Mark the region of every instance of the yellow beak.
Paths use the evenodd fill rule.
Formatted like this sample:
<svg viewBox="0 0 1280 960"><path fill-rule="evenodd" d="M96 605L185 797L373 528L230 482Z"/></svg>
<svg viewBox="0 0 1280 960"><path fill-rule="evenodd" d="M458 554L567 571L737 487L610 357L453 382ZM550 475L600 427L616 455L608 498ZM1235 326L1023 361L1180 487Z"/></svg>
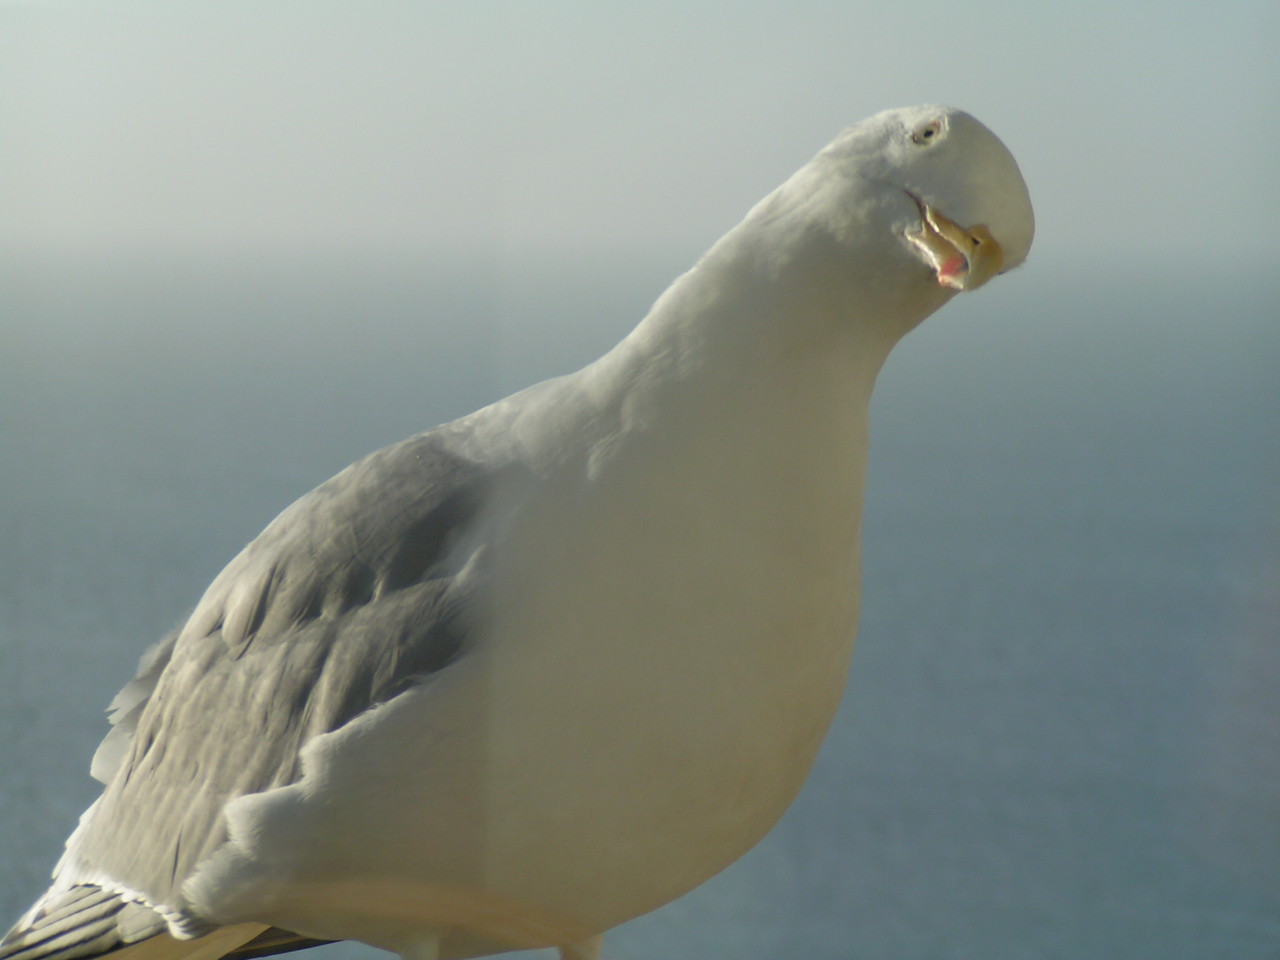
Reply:
<svg viewBox="0 0 1280 960"><path fill-rule="evenodd" d="M998 273L1003 265L1004 256L1002 248L986 226L980 224L966 229L946 217L914 194L909 194L920 209L921 223L919 230L907 230L906 237L919 251L924 261L935 270L938 282L942 285L963 291L976 289Z"/></svg>

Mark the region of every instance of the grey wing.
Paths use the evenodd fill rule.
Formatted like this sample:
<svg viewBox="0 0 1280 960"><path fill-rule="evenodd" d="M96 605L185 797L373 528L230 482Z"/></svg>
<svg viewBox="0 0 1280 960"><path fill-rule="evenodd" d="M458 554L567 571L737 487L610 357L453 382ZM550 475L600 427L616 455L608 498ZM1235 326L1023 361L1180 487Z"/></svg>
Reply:
<svg viewBox="0 0 1280 960"><path fill-rule="evenodd" d="M448 451L437 433L427 433L364 458L295 503L239 554L215 580L184 627L145 657L138 675L112 703L114 727L94 758L93 771L107 786L69 841L52 889L0 944L0 956L94 956L170 927L188 936L206 931L184 907L181 884L227 838L222 810L231 799L289 784L300 776L299 751L309 740L396 696L464 654L483 605L476 602L485 585L484 545L478 522L497 482L496 473Z"/></svg>

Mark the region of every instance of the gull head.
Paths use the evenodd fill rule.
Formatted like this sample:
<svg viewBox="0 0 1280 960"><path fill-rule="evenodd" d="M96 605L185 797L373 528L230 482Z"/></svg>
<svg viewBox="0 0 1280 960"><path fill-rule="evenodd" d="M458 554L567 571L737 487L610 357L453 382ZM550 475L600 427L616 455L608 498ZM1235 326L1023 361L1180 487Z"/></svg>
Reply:
<svg viewBox="0 0 1280 960"><path fill-rule="evenodd" d="M949 291L970 291L1025 261L1034 235L1034 217L1027 188L1012 154L990 130L966 112L942 106L922 106L884 111L848 129L818 156L822 166L845 186L833 216L858 226L856 240L883 244L886 233L893 235L896 262Z"/></svg>

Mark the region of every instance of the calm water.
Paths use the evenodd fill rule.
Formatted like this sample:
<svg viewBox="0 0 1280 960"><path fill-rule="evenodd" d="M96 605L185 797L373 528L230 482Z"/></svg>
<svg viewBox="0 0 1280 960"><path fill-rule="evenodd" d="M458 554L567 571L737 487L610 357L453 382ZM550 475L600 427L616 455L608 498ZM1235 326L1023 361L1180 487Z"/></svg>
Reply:
<svg viewBox="0 0 1280 960"><path fill-rule="evenodd" d="M950 306L898 348L879 384L865 540L864 615L847 702L804 795L765 844L705 888L613 934L607 955L635 960L1123 958L1275 960L1280 954L1280 354L1279 283L1269 276L1142 271L1101 273L1036 267ZM182 616L224 561L290 500L363 453L598 355L628 329L679 263L599 269L591 283L570 271L493 273L465 264L430 277L393 269L72 266L6 266L0 274L0 879L0 927L37 895L68 831L96 791L86 772L107 703L145 647ZM344 946L323 948L328 960L375 953Z"/></svg>

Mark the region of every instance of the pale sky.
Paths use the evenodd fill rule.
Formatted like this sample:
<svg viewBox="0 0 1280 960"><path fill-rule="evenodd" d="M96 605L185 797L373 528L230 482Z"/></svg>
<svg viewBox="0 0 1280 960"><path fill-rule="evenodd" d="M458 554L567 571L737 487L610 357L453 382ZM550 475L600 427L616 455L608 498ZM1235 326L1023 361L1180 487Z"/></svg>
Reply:
<svg viewBox="0 0 1280 960"><path fill-rule="evenodd" d="M964 107L992 127L1018 156L1038 211L1037 257L1065 264L1088 258L1274 263L1278 257L1280 111L1280 8L1271 0L1225 2L896 3L392 3L122 3L0 3L0 250L15 253L100 252L262 255L579 257L603 249L622 254L669 251L695 256L844 126L886 107L933 101Z"/></svg>

